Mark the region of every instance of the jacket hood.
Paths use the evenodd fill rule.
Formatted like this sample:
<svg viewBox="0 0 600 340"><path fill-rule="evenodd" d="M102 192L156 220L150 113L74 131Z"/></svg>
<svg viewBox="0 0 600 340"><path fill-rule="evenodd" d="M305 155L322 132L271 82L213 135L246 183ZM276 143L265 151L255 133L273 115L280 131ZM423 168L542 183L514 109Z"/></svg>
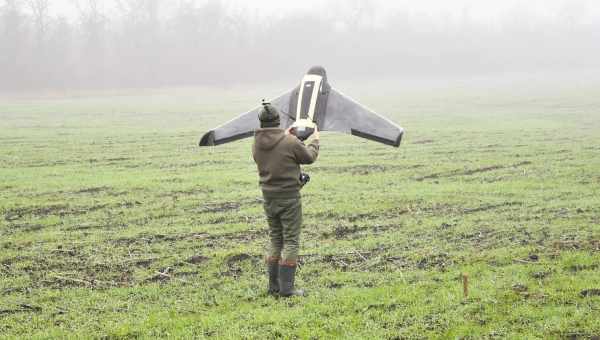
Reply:
<svg viewBox="0 0 600 340"><path fill-rule="evenodd" d="M264 150L271 150L277 145L285 138L285 134L283 129L279 128L261 128L255 130L255 144L257 148Z"/></svg>

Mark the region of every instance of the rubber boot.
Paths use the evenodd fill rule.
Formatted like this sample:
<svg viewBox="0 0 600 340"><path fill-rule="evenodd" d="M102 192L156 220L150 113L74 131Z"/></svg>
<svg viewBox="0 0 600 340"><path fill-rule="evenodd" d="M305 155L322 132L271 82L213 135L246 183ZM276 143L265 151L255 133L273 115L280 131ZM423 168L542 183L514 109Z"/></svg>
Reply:
<svg viewBox="0 0 600 340"><path fill-rule="evenodd" d="M279 295L284 297L295 296L305 296L305 292L299 289L295 289L294 285L296 270L297 266L296 263L280 263L279 268L279 276L280 284Z"/></svg>
<svg viewBox="0 0 600 340"><path fill-rule="evenodd" d="M267 268L269 280L268 290L268 294L272 295L276 295L280 292L279 281L279 259L275 258L267 258Z"/></svg>

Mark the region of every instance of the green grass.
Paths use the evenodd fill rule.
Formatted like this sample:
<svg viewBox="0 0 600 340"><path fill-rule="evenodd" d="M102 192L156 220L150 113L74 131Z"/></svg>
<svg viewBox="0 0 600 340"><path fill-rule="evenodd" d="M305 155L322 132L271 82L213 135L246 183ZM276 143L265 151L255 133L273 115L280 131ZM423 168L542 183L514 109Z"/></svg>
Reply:
<svg viewBox="0 0 600 340"><path fill-rule="evenodd" d="M255 99L279 93L270 89L171 89L121 92L49 94L41 98L3 97L0 103L0 338L20 338L245 338L592 338L600 335L600 98L598 87L546 89L454 88L343 91L404 125L408 134L399 150L346 135L322 133L320 160L305 169L313 179L303 191L304 224L298 284L310 292L307 298L277 299L267 296L262 258L268 241L250 139L212 148L197 148L199 134L255 104ZM463 298L461 273L469 273L469 298Z"/></svg>

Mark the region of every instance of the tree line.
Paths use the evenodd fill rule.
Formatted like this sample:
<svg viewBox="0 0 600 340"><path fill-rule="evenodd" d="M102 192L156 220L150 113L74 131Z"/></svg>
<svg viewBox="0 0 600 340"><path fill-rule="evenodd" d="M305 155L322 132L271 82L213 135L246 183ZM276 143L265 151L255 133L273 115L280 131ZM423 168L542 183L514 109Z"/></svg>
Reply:
<svg viewBox="0 0 600 340"><path fill-rule="evenodd" d="M217 85L285 79L296 76L313 64L320 64L339 73L361 78L499 73L538 70L578 70L596 68L600 65L600 20L584 20L586 9L566 4L562 11L549 18L540 18L517 8L503 16L498 23L490 24L466 13L443 18L398 8L382 16L374 0L337 1L318 9L264 15L250 8L234 8L219 0L206 1L114 0L108 7L105 0L74 0L70 3L76 15L53 14L52 0L2 0L0 6L0 90L9 91L47 89Z"/></svg>

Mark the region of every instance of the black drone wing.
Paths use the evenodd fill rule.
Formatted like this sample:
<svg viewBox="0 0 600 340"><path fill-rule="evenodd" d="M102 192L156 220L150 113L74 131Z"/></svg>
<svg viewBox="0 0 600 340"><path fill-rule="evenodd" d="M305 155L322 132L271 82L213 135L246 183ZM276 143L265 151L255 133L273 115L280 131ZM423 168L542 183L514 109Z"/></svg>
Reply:
<svg viewBox="0 0 600 340"><path fill-rule="evenodd" d="M260 106L238 116L226 123L204 134L200 140L199 146L211 146L218 145L245 138L253 136L254 130L260 127L259 124L258 115L262 106ZM288 115L290 98L296 89L294 89L272 100L271 104L279 110L281 114L280 119L281 123L281 127L286 128L293 124L294 118Z"/></svg>
<svg viewBox="0 0 600 340"><path fill-rule="evenodd" d="M332 88L328 95L326 114L323 121L319 127L320 130L329 131L336 131L350 134L397 147L399 146L404 132L403 128L397 125Z"/></svg>

